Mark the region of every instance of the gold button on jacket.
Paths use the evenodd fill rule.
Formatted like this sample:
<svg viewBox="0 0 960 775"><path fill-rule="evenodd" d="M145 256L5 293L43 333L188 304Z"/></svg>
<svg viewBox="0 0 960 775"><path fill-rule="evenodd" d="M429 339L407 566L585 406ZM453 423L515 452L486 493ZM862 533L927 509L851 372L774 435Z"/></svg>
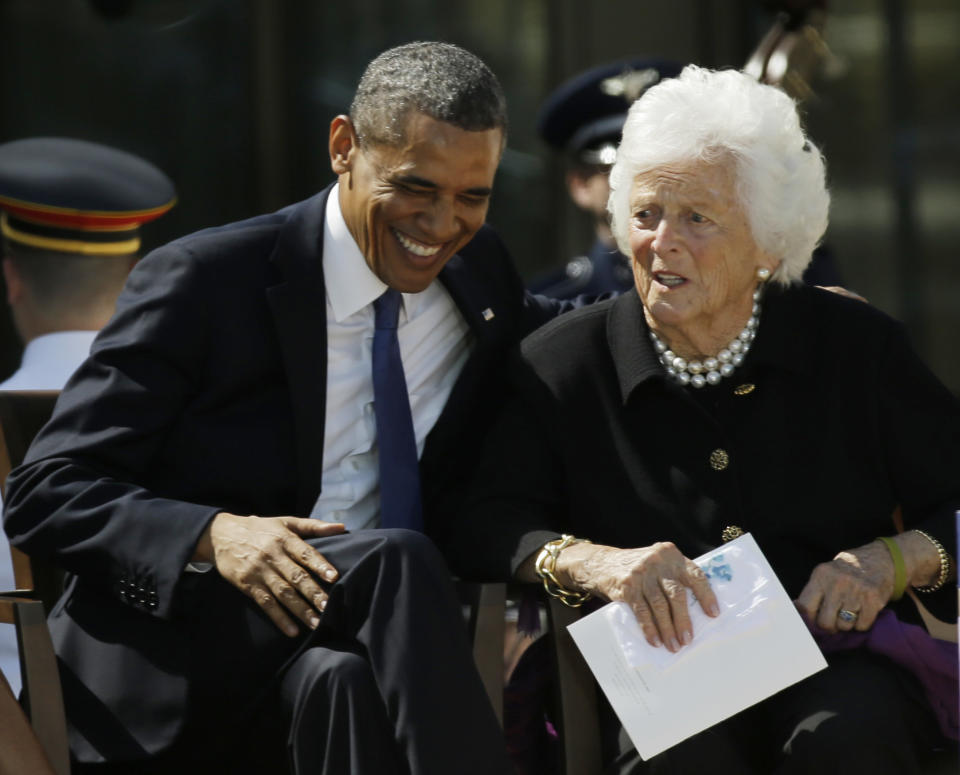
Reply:
<svg viewBox="0 0 960 775"><path fill-rule="evenodd" d="M723 448L719 448L711 452L709 459L710 467L717 471L721 471L727 468L729 463L729 455Z"/></svg>

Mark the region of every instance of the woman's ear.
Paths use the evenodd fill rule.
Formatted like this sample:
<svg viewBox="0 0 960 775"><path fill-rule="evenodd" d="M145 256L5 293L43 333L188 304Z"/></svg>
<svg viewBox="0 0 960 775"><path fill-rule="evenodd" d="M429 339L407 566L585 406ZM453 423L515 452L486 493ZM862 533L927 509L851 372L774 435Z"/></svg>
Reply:
<svg viewBox="0 0 960 775"><path fill-rule="evenodd" d="M768 272L768 277L773 275L780 266L782 262L782 259L774 257L768 254L764 253L761 257L758 265L758 269L766 269Z"/></svg>

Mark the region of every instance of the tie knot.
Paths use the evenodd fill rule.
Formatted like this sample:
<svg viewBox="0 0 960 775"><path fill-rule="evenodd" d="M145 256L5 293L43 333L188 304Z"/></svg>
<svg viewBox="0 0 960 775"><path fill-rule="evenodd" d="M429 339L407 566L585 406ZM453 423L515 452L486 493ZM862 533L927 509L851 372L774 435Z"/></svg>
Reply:
<svg viewBox="0 0 960 775"><path fill-rule="evenodd" d="M374 301L375 319L375 329L397 329L400 306L402 301L402 297L400 292L389 287L381 296Z"/></svg>

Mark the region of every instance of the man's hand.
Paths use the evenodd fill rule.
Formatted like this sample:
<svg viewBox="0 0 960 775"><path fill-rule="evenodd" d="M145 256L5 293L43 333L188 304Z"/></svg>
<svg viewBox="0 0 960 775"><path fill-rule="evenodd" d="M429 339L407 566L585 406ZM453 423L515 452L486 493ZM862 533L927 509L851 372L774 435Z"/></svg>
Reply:
<svg viewBox="0 0 960 775"><path fill-rule="evenodd" d="M312 630L320 623L318 613L324 610L328 596L313 576L330 583L337 579L339 573L324 557L303 539L341 534L345 531L343 524L303 518L242 516L221 512L211 522L199 541L193 560L213 563L224 578L255 601L278 627L291 638L300 631L288 613L292 614Z"/></svg>

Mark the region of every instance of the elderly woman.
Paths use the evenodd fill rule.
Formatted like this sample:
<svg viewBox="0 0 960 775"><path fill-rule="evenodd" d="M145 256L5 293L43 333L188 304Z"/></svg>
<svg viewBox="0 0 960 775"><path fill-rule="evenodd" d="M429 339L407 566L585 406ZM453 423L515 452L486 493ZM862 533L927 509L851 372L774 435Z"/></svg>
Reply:
<svg viewBox="0 0 960 775"><path fill-rule="evenodd" d="M516 398L495 430L469 511L441 537L457 570L466 575L546 579L548 588L574 603L587 596L630 603L650 644L678 652L694 639L686 604L688 587L706 611L717 613L716 599L693 558L743 531L751 532L803 614L826 632L868 631L884 609L891 608L903 619L916 616L905 587L924 593L928 606L955 617L953 513L960 507L960 405L916 358L899 323L862 302L797 283L827 225L828 200L822 156L803 133L790 98L739 73L686 68L681 76L651 88L631 109L612 177L610 208L619 248L631 258L636 291L558 319L525 341L516 373ZM708 763L713 771L737 773L916 772L924 752L942 742L940 729L915 676L895 663L862 649L832 653L827 669L642 765L621 733L607 740L606 756L620 772L686 772ZM906 530L898 534L891 517L899 508Z"/></svg>

